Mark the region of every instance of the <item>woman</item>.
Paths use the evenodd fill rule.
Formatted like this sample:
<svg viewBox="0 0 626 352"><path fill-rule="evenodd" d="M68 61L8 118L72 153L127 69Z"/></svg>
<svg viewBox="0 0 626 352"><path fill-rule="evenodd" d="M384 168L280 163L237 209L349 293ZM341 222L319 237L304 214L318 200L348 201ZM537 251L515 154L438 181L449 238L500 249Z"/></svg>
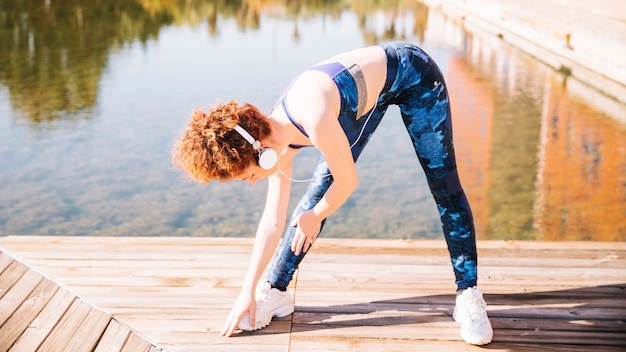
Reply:
<svg viewBox="0 0 626 352"><path fill-rule="evenodd" d="M265 115L251 105L231 102L213 108L208 114L196 109L185 133L174 149L173 162L198 182L244 180L253 184L260 179L268 178L268 190L265 208L258 227L250 262L243 286L221 334L229 337L238 326L242 330L255 330L268 326L273 316L282 317L293 313L294 305L286 289L297 267L319 234L326 219L345 202L357 186L358 178L355 163L390 104L398 105L420 163L425 172L430 189L437 204L455 275L458 290L454 319L461 324L461 335L466 342L479 345L489 343L492 338L492 329L486 314L486 305L477 286L477 262L475 233L472 214L458 177L453 147L450 107L443 76L435 62L417 46L404 42L393 42L346 52L316 65L294 78L269 115ZM316 147L322 153L306 193L298 204L280 241L285 224L292 177L292 160L302 147ZM257 283L276 250L268 278L255 296Z"/></svg>

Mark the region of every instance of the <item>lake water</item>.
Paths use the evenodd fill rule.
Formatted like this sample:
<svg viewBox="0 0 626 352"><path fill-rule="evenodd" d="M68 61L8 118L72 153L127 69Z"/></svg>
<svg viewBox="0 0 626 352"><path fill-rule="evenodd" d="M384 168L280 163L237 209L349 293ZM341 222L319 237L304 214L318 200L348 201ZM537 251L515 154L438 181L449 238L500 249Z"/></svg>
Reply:
<svg viewBox="0 0 626 352"><path fill-rule="evenodd" d="M192 110L232 99L254 103L267 113L289 80L303 69L327 57L346 50L390 40L407 40L419 44L439 63L446 76L452 103L456 148L461 178L471 202L480 239L581 240L626 241L626 106L546 66L496 39L469 33L415 1L185 1L133 0L87 1L6 1L0 5L0 235L219 236L253 236L264 204L265 181L253 186L243 182L193 184L171 165L170 152ZM330 218L323 237L409 238L442 238L438 215L397 110L392 107L358 163L360 186L345 205ZM318 155L308 150L296 161L303 171L295 177L306 179ZM292 206L301 195L307 184L298 182L293 189Z"/></svg>

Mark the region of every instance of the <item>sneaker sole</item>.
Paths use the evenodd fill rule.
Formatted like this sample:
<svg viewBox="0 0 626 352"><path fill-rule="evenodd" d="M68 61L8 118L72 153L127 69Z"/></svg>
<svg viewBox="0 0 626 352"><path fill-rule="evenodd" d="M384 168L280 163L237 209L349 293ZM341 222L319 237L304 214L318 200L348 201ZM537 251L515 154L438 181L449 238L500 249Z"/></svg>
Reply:
<svg viewBox="0 0 626 352"><path fill-rule="evenodd" d="M280 318L282 318L292 314L295 310L295 307L292 305L287 305L289 306L284 306L282 309L275 312L273 316Z"/></svg>
<svg viewBox="0 0 626 352"><path fill-rule="evenodd" d="M255 327L251 327L249 326L245 327L239 326L239 329L243 331L254 331L262 329L267 326L268 326L271 321L271 318L270 321L264 322L260 325L255 325Z"/></svg>
<svg viewBox="0 0 626 352"><path fill-rule="evenodd" d="M492 342L492 339L486 340L476 340L462 338L468 344L475 345L479 346L488 344Z"/></svg>
<svg viewBox="0 0 626 352"><path fill-rule="evenodd" d="M263 320L261 324L256 323L254 327L249 326L249 321L248 326L242 327L241 325L237 327L243 331L254 331L259 330L264 328L270 324L273 317L282 318L291 315L295 311L295 307L293 305L289 305L284 307L276 312L271 316L267 319Z"/></svg>

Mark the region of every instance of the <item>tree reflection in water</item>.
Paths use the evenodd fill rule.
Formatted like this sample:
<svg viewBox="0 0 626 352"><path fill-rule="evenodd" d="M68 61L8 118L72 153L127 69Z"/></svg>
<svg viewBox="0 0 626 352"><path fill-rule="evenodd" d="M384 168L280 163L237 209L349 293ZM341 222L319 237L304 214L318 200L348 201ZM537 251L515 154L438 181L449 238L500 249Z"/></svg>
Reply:
<svg viewBox="0 0 626 352"><path fill-rule="evenodd" d="M395 34L393 16L414 7L423 17L427 12L423 6L415 5L413 0L379 1L302 0L298 1L254 0L180 0L176 1L158 0L102 0L98 1L76 0L59 1L23 0L9 0L0 5L0 73L0 83L8 87L14 109L21 112L22 117L33 123L58 119L76 119L91 118L98 94L99 82L106 67L109 55L129 44L138 41L145 44L149 39L158 39L160 30L165 26L195 25L206 20L210 34L219 36L219 21L233 18L240 30L255 30L260 28L261 13L293 19L294 27L293 35L297 38L300 34L297 27L298 20L314 16L337 17L345 8L351 8L359 17L366 44L391 39L403 39ZM381 38L368 27L368 15L378 10L387 11L391 17L389 27ZM416 23L416 32L425 27Z"/></svg>

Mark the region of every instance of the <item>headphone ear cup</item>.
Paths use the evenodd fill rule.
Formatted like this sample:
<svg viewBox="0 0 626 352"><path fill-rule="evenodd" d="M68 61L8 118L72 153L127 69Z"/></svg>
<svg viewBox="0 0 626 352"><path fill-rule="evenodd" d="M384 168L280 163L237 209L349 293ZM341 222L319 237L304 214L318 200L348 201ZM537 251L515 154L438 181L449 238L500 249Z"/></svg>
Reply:
<svg viewBox="0 0 626 352"><path fill-rule="evenodd" d="M265 170L269 170L271 169L276 165L277 161L277 154L273 149L269 148L263 148L259 151L258 156L258 163L261 168Z"/></svg>

